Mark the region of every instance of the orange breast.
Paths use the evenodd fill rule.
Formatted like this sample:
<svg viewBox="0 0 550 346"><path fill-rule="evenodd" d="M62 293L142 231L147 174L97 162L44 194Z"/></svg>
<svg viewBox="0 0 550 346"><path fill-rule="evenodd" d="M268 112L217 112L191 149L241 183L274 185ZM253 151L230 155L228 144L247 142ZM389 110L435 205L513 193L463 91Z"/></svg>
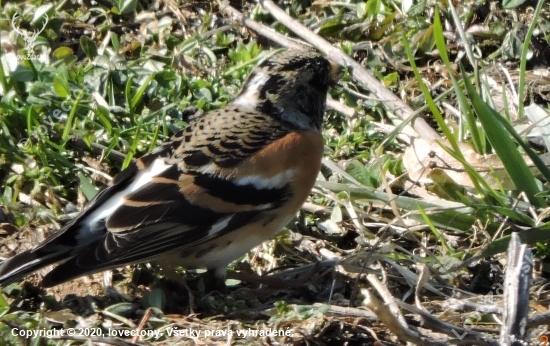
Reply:
<svg viewBox="0 0 550 346"><path fill-rule="evenodd" d="M313 186L319 171L324 148L322 135L318 132L314 131L309 131L305 132L293 132L265 147L240 165L236 171L236 178L240 178L252 175L257 175L268 179L293 168L296 172L292 184L294 195L288 206L290 212L296 212L301 206L309 194Z"/></svg>
<svg viewBox="0 0 550 346"><path fill-rule="evenodd" d="M269 238L277 231L288 223L299 209L308 196L319 172L323 151L323 140L321 134L311 131L312 132L291 133L267 146L239 165L231 174L233 180L253 176L269 179L291 169L295 172L291 182L293 194L292 198L277 209L269 210L259 213L257 217L248 224L222 236L199 244L179 254L177 262L189 269L198 267L217 268L222 267L263 241ZM245 210L249 206L231 205L223 201L218 201L199 198L195 203L209 201L210 206L221 210L232 209L236 212Z"/></svg>

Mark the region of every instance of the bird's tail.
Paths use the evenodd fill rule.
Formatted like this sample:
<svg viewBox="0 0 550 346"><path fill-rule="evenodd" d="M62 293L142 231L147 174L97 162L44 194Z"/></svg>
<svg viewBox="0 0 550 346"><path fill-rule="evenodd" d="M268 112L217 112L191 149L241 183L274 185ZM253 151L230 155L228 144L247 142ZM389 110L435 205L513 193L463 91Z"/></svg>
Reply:
<svg viewBox="0 0 550 346"><path fill-rule="evenodd" d="M5 287L12 283L20 280L26 276L47 266L58 262L66 258L66 253L62 251L47 252L42 250L31 249L18 254L13 257L6 260L0 264L0 287Z"/></svg>

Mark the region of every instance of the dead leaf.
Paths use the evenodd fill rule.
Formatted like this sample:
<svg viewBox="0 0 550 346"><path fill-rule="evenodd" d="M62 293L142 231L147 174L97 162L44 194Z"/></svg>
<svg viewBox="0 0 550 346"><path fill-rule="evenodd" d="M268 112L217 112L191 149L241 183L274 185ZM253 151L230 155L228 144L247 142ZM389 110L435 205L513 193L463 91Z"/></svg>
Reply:
<svg viewBox="0 0 550 346"><path fill-rule="evenodd" d="M418 183L425 184L433 184L432 175L441 176L443 173L459 185L469 187L475 187L463 165L445 150L442 146L450 148L452 146L445 140L438 141L421 139L417 138L406 150L403 157L403 163L409 175L410 179ZM514 186L498 156L494 154L484 155L478 154L470 145L463 143L459 143L460 150L465 159L488 183L492 188L499 188L499 183L506 189L513 189ZM529 158L524 157L526 163L536 171L532 162ZM442 172L432 173L434 169L442 170Z"/></svg>

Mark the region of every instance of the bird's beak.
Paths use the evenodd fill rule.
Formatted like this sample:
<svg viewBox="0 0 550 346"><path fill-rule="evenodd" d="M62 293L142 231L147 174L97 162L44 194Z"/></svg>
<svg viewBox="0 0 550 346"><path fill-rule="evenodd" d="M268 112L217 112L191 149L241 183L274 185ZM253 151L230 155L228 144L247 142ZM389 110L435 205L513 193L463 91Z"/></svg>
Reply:
<svg viewBox="0 0 550 346"><path fill-rule="evenodd" d="M343 76L343 69L336 63L332 61L329 61L330 65L330 86L334 87Z"/></svg>

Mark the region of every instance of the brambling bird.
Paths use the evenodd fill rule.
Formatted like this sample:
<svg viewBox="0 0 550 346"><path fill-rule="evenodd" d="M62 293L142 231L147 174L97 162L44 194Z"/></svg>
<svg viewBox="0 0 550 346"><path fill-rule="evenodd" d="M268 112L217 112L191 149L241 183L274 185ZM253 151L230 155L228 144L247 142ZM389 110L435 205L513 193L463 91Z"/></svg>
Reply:
<svg viewBox="0 0 550 346"><path fill-rule="evenodd" d="M114 178L109 187L99 193L77 217L42 243L3 262L0 266L0 286L5 286L49 265L56 265L42 280L43 287L50 287L83 275L136 263L155 261L189 268L205 268L223 273L226 265L269 238L291 220L308 196L319 172L324 147L321 131L328 87L336 83L339 71L337 66L315 52L288 50L274 56L255 67L238 96L224 107L195 119L169 141L137 160Z"/></svg>

